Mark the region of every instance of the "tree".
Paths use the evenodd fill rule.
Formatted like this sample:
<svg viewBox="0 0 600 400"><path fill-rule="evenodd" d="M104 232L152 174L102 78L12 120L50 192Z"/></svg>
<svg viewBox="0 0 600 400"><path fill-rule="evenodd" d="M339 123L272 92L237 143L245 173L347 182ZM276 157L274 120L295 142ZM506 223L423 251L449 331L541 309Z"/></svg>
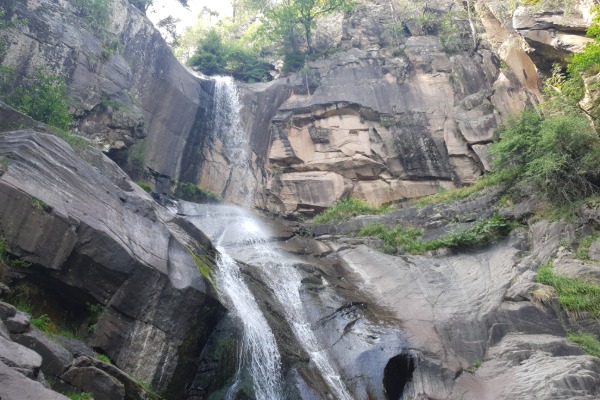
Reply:
<svg viewBox="0 0 600 400"><path fill-rule="evenodd" d="M223 44L222 39L218 31L212 27L200 41L196 52L190 59L188 63L191 67L208 75L212 75L224 73L225 69L225 56L226 50Z"/></svg>
<svg viewBox="0 0 600 400"><path fill-rule="evenodd" d="M251 7L258 10L262 10L266 19L265 23L269 25L272 32L284 39L284 45L288 45L293 42L295 34L295 30L300 27L307 45L307 53L313 53L314 49L312 45L312 31L316 24L316 19L337 12L345 12L351 10L353 4L353 0L285 0L273 5L267 0L247 0L244 2L238 1L238 7L241 3L246 7Z"/></svg>
<svg viewBox="0 0 600 400"><path fill-rule="evenodd" d="M176 29L177 25L181 20L170 15L158 21L158 27L164 29L169 36L170 36L170 40L166 40L170 45L174 47L178 45L179 36Z"/></svg>

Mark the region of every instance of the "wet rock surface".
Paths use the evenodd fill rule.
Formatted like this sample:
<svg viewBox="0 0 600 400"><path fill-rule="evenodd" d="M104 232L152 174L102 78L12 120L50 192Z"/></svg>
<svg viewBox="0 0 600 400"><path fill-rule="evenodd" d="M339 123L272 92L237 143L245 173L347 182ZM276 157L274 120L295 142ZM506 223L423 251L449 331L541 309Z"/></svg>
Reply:
<svg viewBox="0 0 600 400"><path fill-rule="evenodd" d="M30 130L1 133L0 155L9 160L7 171L0 178L0 230L6 241L7 251L35 265L17 278L50 291L56 300L67 301L67 307L75 306L78 301L98 304L102 311L88 342L107 354L124 370L150 383L158 390L184 390L187 375L179 370L192 361L180 349L184 340L193 348L204 342L218 319L222 309L215 297L210 285L199 273L189 251L201 254L213 252L212 245L202 233L158 205L115 168L98 169L85 162L62 140L45 133ZM35 333L28 333L29 317L18 311L14 316L8 316L4 322L17 341L32 347L45 357L44 372L59 376L71 361L50 348L53 342L38 341Z"/></svg>

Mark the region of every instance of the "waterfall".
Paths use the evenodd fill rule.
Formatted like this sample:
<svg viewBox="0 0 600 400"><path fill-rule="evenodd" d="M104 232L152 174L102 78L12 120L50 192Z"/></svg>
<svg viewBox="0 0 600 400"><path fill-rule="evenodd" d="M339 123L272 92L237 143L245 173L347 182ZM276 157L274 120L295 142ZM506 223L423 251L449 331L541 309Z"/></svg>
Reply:
<svg viewBox="0 0 600 400"><path fill-rule="evenodd" d="M217 265L216 279L218 283L218 290L223 302L233 310L241 321L243 326L243 337L240 355L238 372L234 383L227 393L227 399L235 398L242 368L249 364L251 374L257 399L262 400L278 399L282 398L280 388L281 375L280 370L280 356L274 336L266 320L249 289L243 280L237 264L233 258L227 254L223 248L217 247L220 253Z"/></svg>
<svg viewBox="0 0 600 400"><path fill-rule="evenodd" d="M234 382L227 392L226 400L235 399L243 368L249 368L252 377L256 398L260 400L269 400L282 399L281 390L281 358L274 335L248 286L243 279L238 263L229 255L225 246L232 241L237 241L248 235L252 236L255 230L255 226L241 216L239 208L232 206L213 206L182 202L179 205L179 212L186 214L188 219L205 232L215 244L219 253L215 275L216 288L221 300L234 314L241 321L243 336L239 354L238 369Z"/></svg>
<svg viewBox="0 0 600 400"><path fill-rule="evenodd" d="M241 122L241 105L238 90L233 79L229 77L214 77L215 84L213 108L213 139L218 139L221 144L221 153L227 160L230 169L227 187L224 190L223 195L232 194L232 198L237 199L236 202L243 206L248 207L252 205L255 189L256 179L253 175L253 168L251 160L252 154L248 138Z"/></svg>
<svg viewBox="0 0 600 400"><path fill-rule="evenodd" d="M233 79L234 78L218 76L214 78L215 83L213 117L213 135L221 140L223 146L224 154L228 159L230 163L238 165L247 163L249 142L242 127L240 119L241 104L239 100L239 95Z"/></svg>
<svg viewBox="0 0 600 400"><path fill-rule="evenodd" d="M274 249L270 244L263 239L259 239L256 248L256 262L263 267L261 271L267 283L272 290L276 298L284 307L287 319L297 340L309 355L311 360L326 382L336 399L343 400L352 400L352 396L348 392L340 377L334 369L325 350L321 348L306 316L300 295L301 276L293 266L295 260L288 254L282 254Z"/></svg>
<svg viewBox="0 0 600 400"><path fill-rule="evenodd" d="M250 290L244 281L237 264L229 253L241 254L245 257L244 262L256 266L274 298L282 306L285 318L298 343L309 356L310 360L323 378L335 399L342 400L351 400L352 398L332 364L325 349L321 348L307 318L300 295L301 276L294 266L298 261L292 255L273 248L270 231L254 216L240 208L232 206L198 205L191 203L181 202L180 211L192 222L218 243L218 249L221 255L218 261L217 286L224 300L241 320L244 332L244 350L240 360L241 365L249 361L258 399L278 400L283 398L278 391L280 386L280 357L273 333L267 323ZM235 385L229 390L235 392ZM251 360L245 360L246 354Z"/></svg>

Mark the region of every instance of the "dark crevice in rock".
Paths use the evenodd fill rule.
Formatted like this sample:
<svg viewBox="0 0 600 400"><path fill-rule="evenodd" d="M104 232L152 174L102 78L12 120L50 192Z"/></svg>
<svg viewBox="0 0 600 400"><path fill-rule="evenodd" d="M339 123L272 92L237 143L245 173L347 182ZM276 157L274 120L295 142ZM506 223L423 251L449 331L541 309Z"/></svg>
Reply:
<svg viewBox="0 0 600 400"><path fill-rule="evenodd" d="M387 396L389 400L398 400L402 397L406 384L411 381L417 362L413 355L406 351L403 351L402 353L390 359L384 370L384 376L383 383Z"/></svg>

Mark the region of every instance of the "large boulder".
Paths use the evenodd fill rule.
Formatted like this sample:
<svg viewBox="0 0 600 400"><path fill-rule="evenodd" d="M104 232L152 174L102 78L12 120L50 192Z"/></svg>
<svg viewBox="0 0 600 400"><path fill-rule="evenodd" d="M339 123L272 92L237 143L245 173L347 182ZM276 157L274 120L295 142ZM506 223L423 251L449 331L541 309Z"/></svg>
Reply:
<svg viewBox="0 0 600 400"><path fill-rule="evenodd" d="M8 161L8 168L0 177L0 230L5 238L8 251L36 265L25 274L31 282L41 282L52 298L87 299L105 306L90 340L126 371L150 383L158 390L164 390L173 382L173 394L184 388L186 364L193 361L188 352L203 344L222 311L211 285L199 272L190 253L210 254L214 251L210 242L200 231L154 202L146 193L134 184L105 157L88 149L80 150L81 155L97 166L89 165L62 140L49 134L33 130L0 133L0 157Z"/></svg>
<svg viewBox="0 0 600 400"><path fill-rule="evenodd" d="M12 336L13 340L17 343L34 351L42 356L42 362L41 369L44 374L54 376L59 376L69 368L73 357L68 351L57 342L49 338L36 328L32 328L30 331Z"/></svg>
<svg viewBox="0 0 600 400"><path fill-rule="evenodd" d="M10 368L2 362L0 362L0 397L4 400L68 400L67 397L48 389L38 382L29 379L20 373Z"/></svg>

